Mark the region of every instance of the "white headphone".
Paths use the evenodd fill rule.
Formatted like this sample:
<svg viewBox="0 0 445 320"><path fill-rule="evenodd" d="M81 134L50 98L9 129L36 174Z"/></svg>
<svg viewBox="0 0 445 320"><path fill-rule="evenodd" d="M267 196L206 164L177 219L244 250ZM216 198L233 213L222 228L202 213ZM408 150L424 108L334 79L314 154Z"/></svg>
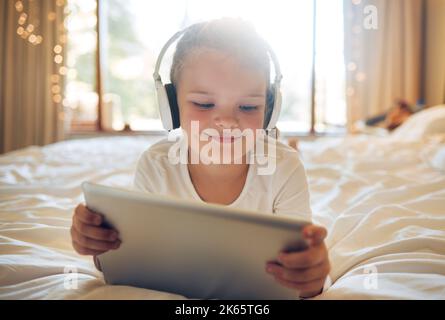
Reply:
<svg viewBox="0 0 445 320"><path fill-rule="evenodd" d="M166 43L163 47L158 57L153 75L156 91L160 117L164 128L169 131L180 127L179 118L179 111L176 96L176 90L172 84L168 84L164 85L159 74L161 62L170 45L186 32L195 25L192 25L174 34ZM270 45L265 42L270 57L274 65L275 73L275 82L268 88L267 107L267 114L265 118L265 129L270 130L274 129L280 113L281 107L281 96L280 85L282 76L278 60Z"/></svg>

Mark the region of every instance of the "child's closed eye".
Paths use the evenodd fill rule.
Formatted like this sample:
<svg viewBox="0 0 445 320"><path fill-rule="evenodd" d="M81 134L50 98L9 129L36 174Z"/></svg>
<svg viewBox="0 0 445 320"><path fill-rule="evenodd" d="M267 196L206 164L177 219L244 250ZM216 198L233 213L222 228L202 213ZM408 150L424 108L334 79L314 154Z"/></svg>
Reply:
<svg viewBox="0 0 445 320"><path fill-rule="evenodd" d="M211 103L204 103L192 102L192 104L201 109L207 110L212 108L215 107L215 104ZM258 109L258 106L254 105L242 105L238 107L241 111L248 112L254 111Z"/></svg>
<svg viewBox="0 0 445 320"><path fill-rule="evenodd" d="M192 102L193 104L194 105L200 108L201 109L210 109L214 107L214 104L208 103L204 103L204 104L202 103Z"/></svg>
<svg viewBox="0 0 445 320"><path fill-rule="evenodd" d="M257 110L258 108L258 106L248 105L243 105L239 107L240 109L241 110L246 112L253 111Z"/></svg>

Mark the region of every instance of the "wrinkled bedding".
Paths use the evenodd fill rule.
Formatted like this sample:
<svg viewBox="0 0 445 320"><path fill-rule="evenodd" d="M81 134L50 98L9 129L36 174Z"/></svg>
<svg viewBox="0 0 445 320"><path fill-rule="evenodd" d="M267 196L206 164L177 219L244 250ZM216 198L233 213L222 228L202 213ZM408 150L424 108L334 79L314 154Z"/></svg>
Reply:
<svg viewBox="0 0 445 320"><path fill-rule="evenodd" d="M329 231L327 242L330 254L332 286L314 299L445 299L445 173L441 158L445 148L445 137L434 137L420 141L403 142L388 138L359 135L342 138L326 138L311 142L300 142L300 152L306 167L310 188L314 222L324 225ZM183 297L174 294L131 287L105 285L101 273L96 270L91 258L77 255L72 248L69 231L74 207L84 199L79 184L86 180L114 186L131 187L138 156L158 138L140 137L108 137L66 141L42 147L30 147L0 156L0 299L179 299Z"/></svg>

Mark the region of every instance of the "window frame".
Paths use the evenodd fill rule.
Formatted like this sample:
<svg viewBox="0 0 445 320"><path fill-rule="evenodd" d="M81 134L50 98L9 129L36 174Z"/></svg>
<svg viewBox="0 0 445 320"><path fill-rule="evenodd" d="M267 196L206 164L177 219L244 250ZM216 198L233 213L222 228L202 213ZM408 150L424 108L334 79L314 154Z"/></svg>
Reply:
<svg viewBox="0 0 445 320"><path fill-rule="evenodd" d="M102 125L103 91L103 45L102 41L103 23L101 0L96 0L96 42L95 67L96 75L95 92L98 96L97 111L97 119L94 121L75 121L70 123L70 135L87 135L92 133L136 135L159 135L166 134L164 130L153 129L143 130L133 130L127 125L121 130L106 129ZM333 136L342 135L341 133L323 132L316 131L316 71L316 44L317 36L316 32L317 18L317 0L313 0L313 23L312 27L313 31L312 46L311 81L310 90L311 99L310 100L310 126L309 131L280 131L281 136Z"/></svg>

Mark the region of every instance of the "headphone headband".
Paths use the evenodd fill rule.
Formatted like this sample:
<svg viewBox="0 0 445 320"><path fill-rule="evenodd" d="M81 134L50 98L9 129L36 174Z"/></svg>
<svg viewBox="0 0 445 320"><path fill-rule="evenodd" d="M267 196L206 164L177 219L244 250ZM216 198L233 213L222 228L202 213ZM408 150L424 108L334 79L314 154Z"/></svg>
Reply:
<svg viewBox="0 0 445 320"><path fill-rule="evenodd" d="M192 25L182 30L177 32L165 43L160 52L156 62L155 70L152 77L156 80L161 79L159 72L162 60L166 52L171 45L173 43L182 35L195 25ZM264 40L264 44L266 45L269 55L274 65L275 74L275 79L274 84L280 84L282 77L280 66L277 58L274 52L269 44Z"/></svg>
<svg viewBox="0 0 445 320"><path fill-rule="evenodd" d="M157 59L155 67L155 70L153 74L153 78L156 80L161 80L161 78L159 74L161 62L166 52L172 43L177 40L180 36L186 32L191 26L181 31L176 32L164 45L162 48L160 53Z"/></svg>
<svg viewBox="0 0 445 320"><path fill-rule="evenodd" d="M161 50L157 59L153 76L154 78L161 118L165 129L169 130L174 129L169 102L169 98L163 84L159 73L163 57L170 46L180 37L191 28L195 26L195 24L175 33L164 45ZM264 39L263 41L274 66L275 76L273 87L274 92L273 93L274 97L273 110L270 118L266 127L266 130L274 129L281 109L281 93L280 88L282 77L280 66L277 57L269 44Z"/></svg>

